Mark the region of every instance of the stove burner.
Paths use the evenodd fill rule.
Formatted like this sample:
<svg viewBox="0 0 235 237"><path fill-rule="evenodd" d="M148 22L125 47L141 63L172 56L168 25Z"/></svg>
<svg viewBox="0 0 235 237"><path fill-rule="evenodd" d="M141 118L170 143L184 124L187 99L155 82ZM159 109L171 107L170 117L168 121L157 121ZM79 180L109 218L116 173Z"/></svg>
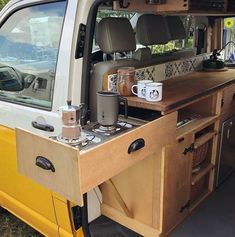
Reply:
<svg viewBox="0 0 235 237"><path fill-rule="evenodd" d="M56 137L56 140L63 143L73 146L76 146L86 144L88 140L86 134L82 132L80 137L73 139L69 139L62 137L62 135L61 134Z"/></svg>
<svg viewBox="0 0 235 237"><path fill-rule="evenodd" d="M118 133L120 131L122 131L133 127L134 126L126 122L120 121L118 121L116 127L115 125L111 126L105 126L98 124L94 125L93 129L91 130L94 132L98 134L108 136Z"/></svg>
<svg viewBox="0 0 235 237"><path fill-rule="evenodd" d="M92 130L93 131L98 134L109 136L109 135L114 134L122 129L118 126L104 126L97 124L96 124Z"/></svg>

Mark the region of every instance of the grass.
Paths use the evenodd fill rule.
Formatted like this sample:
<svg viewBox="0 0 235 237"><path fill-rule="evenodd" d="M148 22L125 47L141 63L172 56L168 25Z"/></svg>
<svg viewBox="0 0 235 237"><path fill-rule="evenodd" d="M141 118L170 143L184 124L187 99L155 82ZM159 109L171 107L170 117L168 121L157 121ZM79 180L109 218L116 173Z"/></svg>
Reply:
<svg viewBox="0 0 235 237"><path fill-rule="evenodd" d="M9 212L0 210L0 237L44 237L35 230L17 218L11 214Z"/></svg>

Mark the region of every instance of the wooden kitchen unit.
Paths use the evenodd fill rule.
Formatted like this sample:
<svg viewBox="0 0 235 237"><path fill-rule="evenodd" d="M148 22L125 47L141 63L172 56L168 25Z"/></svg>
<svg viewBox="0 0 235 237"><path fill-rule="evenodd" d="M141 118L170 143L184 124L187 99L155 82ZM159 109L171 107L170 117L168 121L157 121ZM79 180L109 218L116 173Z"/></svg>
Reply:
<svg viewBox="0 0 235 237"><path fill-rule="evenodd" d="M148 102L143 99L135 97L127 97L129 106L149 110L154 110L160 112L163 117L169 114L177 112L176 135L175 140L173 144L167 144L160 150L147 159L143 160L135 166L112 178L112 184L106 182L100 186L102 191L103 197L102 210L103 214L116 221L145 236L166 236L200 204L215 188L215 178L217 163L217 155L218 143L220 135L220 122L223 116L229 117L234 110L235 90L235 74L234 69L218 73L208 72L197 72L184 76L168 80L163 82L163 100L160 102ZM122 201L120 202L113 192L113 186L120 196ZM125 209L126 208L131 215L126 214ZM180 123L186 120L185 124ZM125 208L120 204L125 204Z"/></svg>
<svg viewBox="0 0 235 237"><path fill-rule="evenodd" d="M234 110L235 104L235 74L233 70L216 73L210 72L197 72L184 76L168 80L163 83L163 100L159 102L150 102L134 97L128 97L129 107L137 109L137 120L142 122L136 127L113 138L108 139L101 143L85 150L81 150L44 137L39 136L21 129L16 129L17 141L17 150L20 173L28 177L81 206L83 205L83 195L98 185L102 193L103 201L101 205L102 214L144 236L153 237L166 236L181 222L214 190L217 159L218 142L220 135L220 124L222 119L229 117ZM35 166L35 159L41 156L51 161L55 167L49 172ZM150 115L148 121L140 118L143 111ZM135 142L141 140L141 145ZM39 147L34 144L41 144ZM135 149L130 151L130 147Z"/></svg>

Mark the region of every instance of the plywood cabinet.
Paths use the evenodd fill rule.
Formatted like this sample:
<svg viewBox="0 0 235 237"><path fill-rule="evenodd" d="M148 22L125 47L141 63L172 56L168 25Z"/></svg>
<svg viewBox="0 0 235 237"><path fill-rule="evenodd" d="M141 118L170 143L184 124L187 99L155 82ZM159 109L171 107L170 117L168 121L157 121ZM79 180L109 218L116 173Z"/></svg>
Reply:
<svg viewBox="0 0 235 237"><path fill-rule="evenodd" d="M127 9L131 11L143 11L144 8L147 11L154 12L152 11L159 12L186 12L186 11L190 12L203 13L208 14L208 12L219 13L226 13L227 10L230 11L235 8L228 9L228 0L206 0L208 1L202 0L168 0L164 3L160 4L147 4L145 0L125 0L127 1L123 1L124 6L128 6ZM120 6L118 1L114 3L114 7L117 11L118 10L122 9L121 4ZM234 6L231 2L229 6Z"/></svg>

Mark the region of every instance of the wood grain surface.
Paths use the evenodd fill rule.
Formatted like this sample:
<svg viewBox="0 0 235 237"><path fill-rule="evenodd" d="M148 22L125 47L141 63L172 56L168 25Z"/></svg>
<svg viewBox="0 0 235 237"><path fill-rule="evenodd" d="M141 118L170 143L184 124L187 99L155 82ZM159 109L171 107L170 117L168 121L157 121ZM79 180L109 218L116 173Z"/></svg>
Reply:
<svg viewBox="0 0 235 237"><path fill-rule="evenodd" d="M144 99L139 98L135 96L128 97L128 106L150 109L166 113L169 111L175 110L184 104L189 103L189 102L212 93L229 85L235 83L235 70L229 69L228 71L220 72L196 72L189 74L185 76L178 77L164 81L163 82L163 100L159 102L149 102Z"/></svg>

